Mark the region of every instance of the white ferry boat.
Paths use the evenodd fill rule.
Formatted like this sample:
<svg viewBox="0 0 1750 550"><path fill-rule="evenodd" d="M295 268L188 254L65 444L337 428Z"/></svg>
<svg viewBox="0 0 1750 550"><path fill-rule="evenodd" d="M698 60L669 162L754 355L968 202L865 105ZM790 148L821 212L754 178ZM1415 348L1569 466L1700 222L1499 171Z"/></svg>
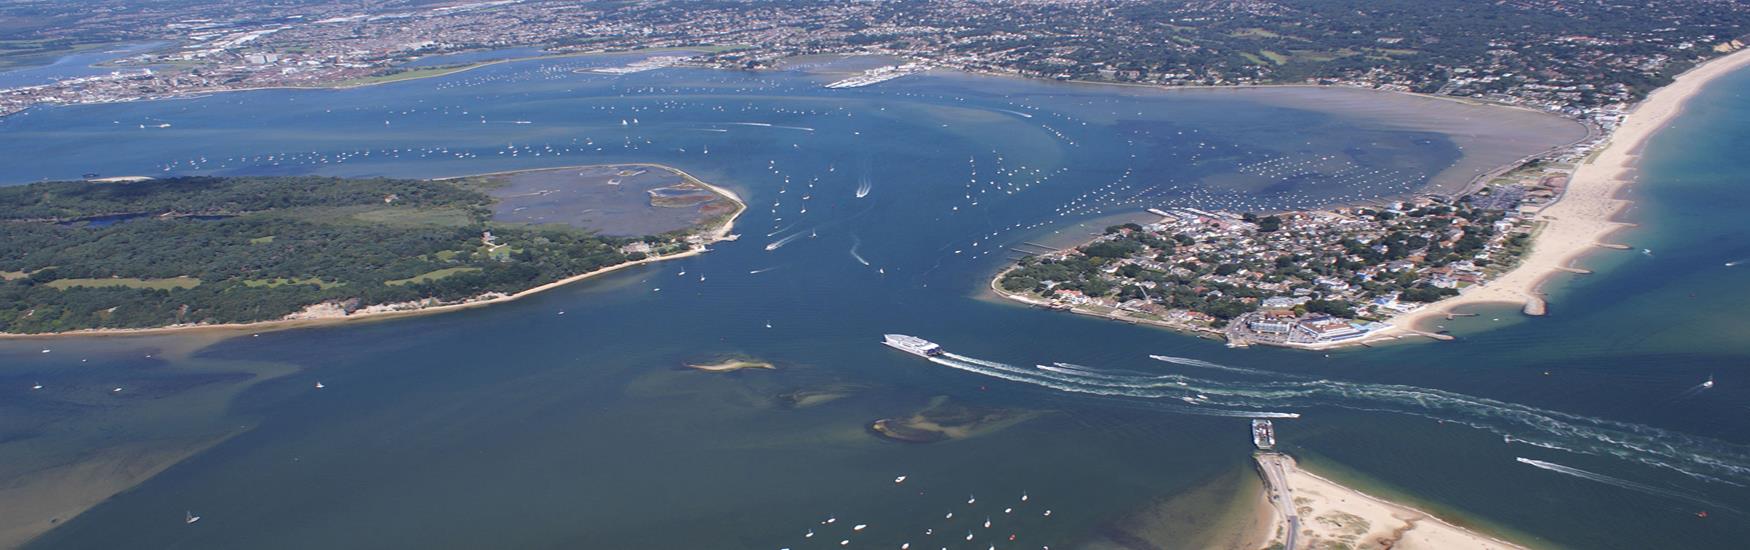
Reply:
<svg viewBox="0 0 1750 550"><path fill-rule="evenodd" d="M891 347L927 358L942 355L944 352L940 346L927 340L913 336L898 334L885 334L883 343Z"/></svg>
<svg viewBox="0 0 1750 550"><path fill-rule="evenodd" d="M1275 436L1273 426L1271 420L1261 419L1253 419L1251 423L1253 443L1259 450L1271 450L1275 444Z"/></svg>

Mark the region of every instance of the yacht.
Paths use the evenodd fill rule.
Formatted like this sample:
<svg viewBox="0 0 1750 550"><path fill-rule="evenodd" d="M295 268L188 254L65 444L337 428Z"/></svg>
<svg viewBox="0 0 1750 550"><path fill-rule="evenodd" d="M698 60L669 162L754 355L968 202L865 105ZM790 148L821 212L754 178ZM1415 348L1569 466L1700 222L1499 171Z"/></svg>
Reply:
<svg viewBox="0 0 1750 550"><path fill-rule="evenodd" d="M912 336L899 334L885 334L883 343L896 349L928 358L942 355L944 352L939 345L924 339Z"/></svg>

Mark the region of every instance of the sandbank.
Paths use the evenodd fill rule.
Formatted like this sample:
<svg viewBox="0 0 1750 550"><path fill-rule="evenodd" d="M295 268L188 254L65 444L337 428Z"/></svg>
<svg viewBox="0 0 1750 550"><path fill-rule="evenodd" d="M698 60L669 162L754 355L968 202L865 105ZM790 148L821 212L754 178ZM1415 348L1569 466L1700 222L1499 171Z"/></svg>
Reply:
<svg viewBox="0 0 1750 550"><path fill-rule="evenodd" d="M732 372L747 369L754 369L777 370L773 364L767 362L744 360L728 360L722 362L706 364L686 364L687 368L710 372Z"/></svg>
<svg viewBox="0 0 1750 550"><path fill-rule="evenodd" d="M1258 458L1261 468L1279 468L1284 475L1294 512L1298 518L1300 530L1295 536L1295 548L1340 547L1362 549L1426 550L1492 550L1521 549L1525 547L1456 526L1417 509L1384 500L1347 487L1299 468L1294 458L1278 453L1261 453ZM1274 543L1285 543L1287 521L1278 513Z"/></svg>

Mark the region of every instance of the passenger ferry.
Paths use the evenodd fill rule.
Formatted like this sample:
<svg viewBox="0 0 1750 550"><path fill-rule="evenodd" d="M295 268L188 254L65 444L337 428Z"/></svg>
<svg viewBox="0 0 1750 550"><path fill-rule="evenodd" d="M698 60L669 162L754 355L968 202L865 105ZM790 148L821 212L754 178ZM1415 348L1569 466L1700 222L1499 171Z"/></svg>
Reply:
<svg viewBox="0 0 1750 550"><path fill-rule="evenodd" d="M940 346L930 341L913 336L898 334L885 334L883 344L913 354L928 358L942 355L944 352Z"/></svg>

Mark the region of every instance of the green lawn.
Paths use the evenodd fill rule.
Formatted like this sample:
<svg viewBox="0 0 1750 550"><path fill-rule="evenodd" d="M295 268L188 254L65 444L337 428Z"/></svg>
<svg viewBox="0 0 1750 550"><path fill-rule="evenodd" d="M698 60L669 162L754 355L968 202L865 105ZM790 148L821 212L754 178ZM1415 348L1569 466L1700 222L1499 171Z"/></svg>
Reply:
<svg viewBox="0 0 1750 550"><path fill-rule="evenodd" d="M411 278L385 281L386 285L403 285L431 281L440 279L460 273L481 271L481 268L473 267L456 267L442 269L430 272L417 276Z"/></svg>
<svg viewBox="0 0 1750 550"><path fill-rule="evenodd" d="M256 238L249 240L250 244L268 244L273 242L276 237L271 235L268 236Z"/></svg>
<svg viewBox="0 0 1750 550"><path fill-rule="evenodd" d="M163 290L193 288L201 283L200 279L189 277L177 277L160 279L118 278L79 278L59 279L48 282L47 287L62 289L77 287L121 287Z"/></svg>

